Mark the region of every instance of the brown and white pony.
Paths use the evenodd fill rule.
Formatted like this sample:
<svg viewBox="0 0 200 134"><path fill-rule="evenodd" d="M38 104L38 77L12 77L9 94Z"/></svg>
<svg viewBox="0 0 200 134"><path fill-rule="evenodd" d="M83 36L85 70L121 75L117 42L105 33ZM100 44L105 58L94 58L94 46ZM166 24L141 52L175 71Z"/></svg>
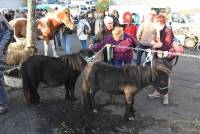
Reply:
<svg viewBox="0 0 200 134"><path fill-rule="evenodd" d="M67 9L63 10L57 10L51 13L47 13L45 17L39 18L41 19L36 20L36 24L38 37L42 37L44 40L44 46L45 56L47 56L48 52L48 47L49 41L53 39L55 31L58 26L63 23L69 28L72 30L75 26L71 17L70 11ZM27 20L26 18L18 18L9 22L12 27L13 27L14 31L14 35L17 41L20 38L26 38ZM55 49L55 45L52 45L53 54L56 58L57 56L57 54Z"/></svg>

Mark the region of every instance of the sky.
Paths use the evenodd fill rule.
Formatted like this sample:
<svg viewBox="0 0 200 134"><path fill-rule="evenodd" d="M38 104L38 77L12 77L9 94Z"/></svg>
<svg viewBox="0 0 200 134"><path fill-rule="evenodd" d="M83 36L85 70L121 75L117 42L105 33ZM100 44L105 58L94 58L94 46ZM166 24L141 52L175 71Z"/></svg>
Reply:
<svg viewBox="0 0 200 134"><path fill-rule="evenodd" d="M200 3L200 0L113 0L113 2L120 4L145 4L150 5L155 7L156 6L160 6L164 7L169 6L172 8L176 9L178 8L183 9L183 8L185 9L198 8L199 10L200 6L199 7Z"/></svg>
<svg viewBox="0 0 200 134"><path fill-rule="evenodd" d="M21 7L21 0L0 0L0 8L7 8L16 9L20 7Z"/></svg>
<svg viewBox="0 0 200 134"><path fill-rule="evenodd" d="M114 2L122 4L146 4L154 6L169 6L173 8L200 8L200 0L113 0ZM0 8L2 8L2 7L15 9L19 8L21 5L21 1L23 0L0 0Z"/></svg>

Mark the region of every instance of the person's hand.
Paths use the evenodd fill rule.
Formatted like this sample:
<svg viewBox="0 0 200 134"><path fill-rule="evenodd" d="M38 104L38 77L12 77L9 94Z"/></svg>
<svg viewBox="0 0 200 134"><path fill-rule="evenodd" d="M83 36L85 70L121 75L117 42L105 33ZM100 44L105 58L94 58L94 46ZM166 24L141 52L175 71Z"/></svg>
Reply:
<svg viewBox="0 0 200 134"><path fill-rule="evenodd" d="M153 39L151 42L152 47L155 43L156 45L156 43Z"/></svg>
<svg viewBox="0 0 200 134"><path fill-rule="evenodd" d="M63 34L64 30L64 28L62 28L61 30L60 28L60 33Z"/></svg>
<svg viewBox="0 0 200 134"><path fill-rule="evenodd" d="M156 49L157 48L161 48L163 44L162 42L159 42L154 44L153 43L152 48Z"/></svg>
<svg viewBox="0 0 200 134"><path fill-rule="evenodd" d="M90 45L87 47L92 48L94 47L94 44L88 44Z"/></svg>

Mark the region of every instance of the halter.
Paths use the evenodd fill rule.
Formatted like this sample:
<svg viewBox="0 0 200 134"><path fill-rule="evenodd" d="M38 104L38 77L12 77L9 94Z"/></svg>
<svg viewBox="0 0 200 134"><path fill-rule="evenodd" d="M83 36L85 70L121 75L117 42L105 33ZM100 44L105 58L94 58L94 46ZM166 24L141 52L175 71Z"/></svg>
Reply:
<svg viewBox="0 0 200 134"><path fill-rule="evenodd" d="M80 54L84 60L88 63L91 63L97 59L99 53L100 54L102 52L105 47L108 47L106 46L103 47L96 53L91 57L86 56L86 57L81 54L80 52Z"/></svg>
<svg viewBox="0 0 200 134"><path fill-rule="evenodd" d="M93 57L87 57L89 56L83 57L85 56L81 55L86 62L89 63L93 62L96 58L96 55L91 56Z"/></svg>

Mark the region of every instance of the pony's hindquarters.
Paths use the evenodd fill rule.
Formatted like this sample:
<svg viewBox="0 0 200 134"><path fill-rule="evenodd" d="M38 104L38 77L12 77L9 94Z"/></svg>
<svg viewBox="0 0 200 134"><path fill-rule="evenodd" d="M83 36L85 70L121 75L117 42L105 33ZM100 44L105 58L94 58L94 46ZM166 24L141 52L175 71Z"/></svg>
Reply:
<svg viewBox="0 0 200 134"><path fill-rule="evenodd" d="M26 38L26 33L27 25L26 27L27 23L27 19L25 18L16 18L18 19L11 20L9 23L13 29L14 31L14 39L15 37L16 41L20 41L22 39Z"/></svg>
<svg viewBox="0 0 200 134"><path fill-rule="evenodd" d="M23 64L21 68L21 71L23 83L23 90L26 103L29 105L33 102L33 94L31 89L32 89L30 78L27 71L26 64Z"/></svg>

